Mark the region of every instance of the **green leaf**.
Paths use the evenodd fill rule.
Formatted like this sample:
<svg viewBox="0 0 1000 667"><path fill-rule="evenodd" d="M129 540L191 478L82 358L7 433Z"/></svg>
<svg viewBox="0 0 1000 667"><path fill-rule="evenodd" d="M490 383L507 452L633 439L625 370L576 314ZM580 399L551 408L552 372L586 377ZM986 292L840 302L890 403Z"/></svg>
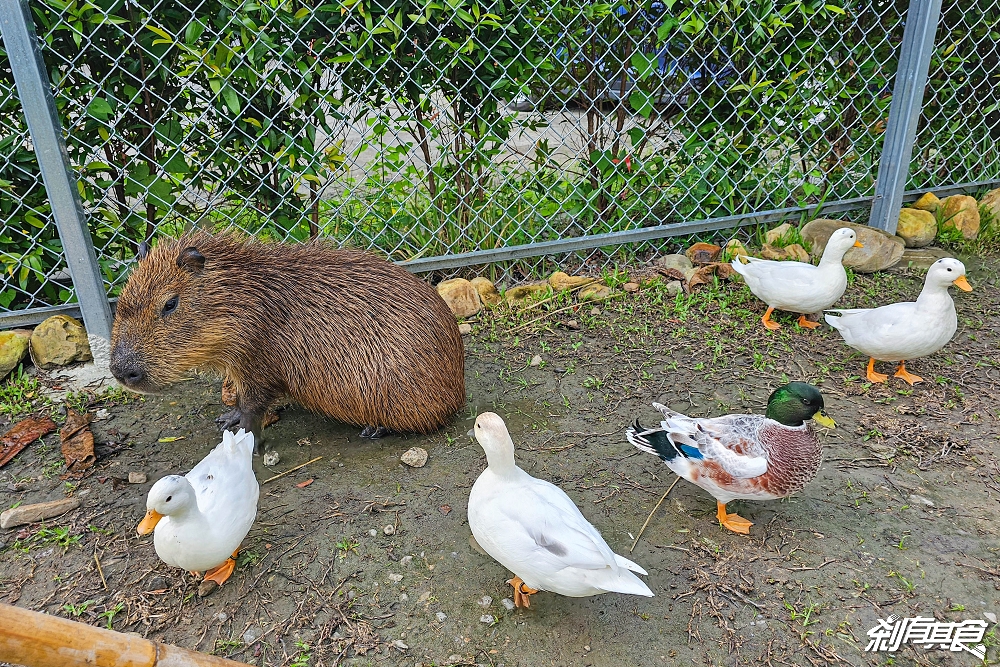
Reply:
<svg viewBox="0 0 1000 667"><path fill-rule="evenodd" d="M176 151L167 162L162 165L163 170L171 174L178 175L188 174L189 168L182 151Z"/></svg>
<svg viewBox="0 0 1000 667"><path fill-rule="evenodd" d="M233 88L226 86L222 91L222 95L227 105L233 114L240 114L240 101L237 93Z"/></svg>
<svg viewBox="0 0 1000 667"><path fill-rule="evenodd" d="M104 99L100 97L96 97L87 105L87 114L99 120L106 120L109 116L113 114L113 110L110 104Z"/></svg>
<svg viewBox="0 0 1000 667"><path fill-rule="evenodd" d="M628 132L632 146L635 148L639 146L645 138L646 132L644 128L640 127L633 127Z"/></svg>
<svg viewBox="0 0 1000 667"><path fill-rule="evenodd" d="M173 43L173 37L168 33L164 30L155 26L148 25L144 26L149 30L153 32L169 42L167 43Z"/></svg>
<svg viewBox="0 0 1000 667"><path fill-rule="evenodd" d="M195 20L188 24L185 30L185 44L190 45L196 42L204 32L205 28L204 24L197 20Z"/></svg>
<svg viewBox="0 0 1000 667"><path fill-rule="evenodd" d="M828 11L838 14L842 15L846 15L846 11L841 7L830 4L826 4L825 7Z"/></svg>
<svg viewBox="0 0 1000 667"><path fill-rule="evenodd" d="M649 93L643 90L635 89L629 97L629 102L634 110L648 120L654 108L653 103L653 96Z"/></svg>
<svg viewBox="0 0 1000 667"><path fill-rule="evenodd" d="M650 55L640 52L635 52L631 58L631 65L637 72L636 77L641 81L647 78L656 71L658 64L657 56L655 53Z"/></svg>
<svg viewBox="0 0 1000 667"><path fill-rule="evenodd" d="M310 14L312 10L307 7L302 7L295 13L293 19L300 20Z"/></svg>

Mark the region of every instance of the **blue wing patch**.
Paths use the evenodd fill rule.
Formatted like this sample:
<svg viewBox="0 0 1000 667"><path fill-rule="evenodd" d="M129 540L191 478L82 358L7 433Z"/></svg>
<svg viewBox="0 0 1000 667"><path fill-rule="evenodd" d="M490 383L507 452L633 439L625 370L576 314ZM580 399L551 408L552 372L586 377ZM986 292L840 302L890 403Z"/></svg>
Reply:
<svg viewBox="0 0 1000 667"><path fill-rule="evenodd" d="M704 459L704 457L700 450L694 447L687 445L679 445L679 447L683 454L689 458L696 459Z"/></svg>

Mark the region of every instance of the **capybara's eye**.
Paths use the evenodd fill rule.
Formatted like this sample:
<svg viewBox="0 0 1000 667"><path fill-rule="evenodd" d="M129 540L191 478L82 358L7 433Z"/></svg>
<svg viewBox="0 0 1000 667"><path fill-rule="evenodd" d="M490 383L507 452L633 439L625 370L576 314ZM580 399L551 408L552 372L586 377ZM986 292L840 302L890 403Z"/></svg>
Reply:
<svg viewBox="0 0 1000 667"><path fill-rule="evenodd" d="M166 302L163 308L162 313L163 315L167 315L173 312L177 308L178 302L178 297L174 296Z"/></svg>

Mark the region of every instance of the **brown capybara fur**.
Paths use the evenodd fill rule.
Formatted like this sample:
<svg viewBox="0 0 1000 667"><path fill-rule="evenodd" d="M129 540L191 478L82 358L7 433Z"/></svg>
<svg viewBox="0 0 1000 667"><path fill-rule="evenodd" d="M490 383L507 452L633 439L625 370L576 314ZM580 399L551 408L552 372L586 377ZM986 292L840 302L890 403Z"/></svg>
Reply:
<svg viewBox="0 0 1000 667"><path fill-rule="evenodd" d="M238 425L260 436L262 417L273 404L287 397L312 411L363 427L369 437L389 431L427 433L441 428L465 403L463 342L454 316L434 289L404 269L363 251L337 249L321 242L291 245L199 233L176 240L163 240L138 263L119 297L112 334L111 370L122 384L139 392L155 392L186 377L190 369L209 369L231 379L237 394L236 409L219 419L224 428Z"/></svg>

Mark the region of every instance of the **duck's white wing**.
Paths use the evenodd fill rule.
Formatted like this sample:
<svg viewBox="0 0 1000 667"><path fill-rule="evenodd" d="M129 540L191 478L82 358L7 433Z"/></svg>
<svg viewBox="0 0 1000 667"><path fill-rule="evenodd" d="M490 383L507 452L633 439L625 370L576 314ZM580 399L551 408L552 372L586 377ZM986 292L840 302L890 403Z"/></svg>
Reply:
<svg viewBox="0 0 1000 667"><path fill-rule="evenodd" d="M725 471L737 478L753 478L764 474L768 468L768 460L756 445L758 432L767 418L759 415L732 414L714 418L692 418L676 412L661 404L655 402L653 406L666 417L661 423L661 428L680 453L690 459L704 459L716 461Z"/></svg>
<svg viewBox="0 0 1000 667"><path fill-rule="evenodd" d="M850 344L854 341L896 340L912 333L921 323L917 321L916 302L900 302L872 309L830 309L825 316L826 322L841 332L846 342Z"/></svg>
<svg viewBox="0 0 1000 667"><path fill-rule="evenodd" d="M259 492L259 486L252 468L253 444L253 434L240 429L237 435L225 430L221 442L186 475L195 490L199 510L221 531L230 523L236 531L246 525L247 531L255 516Z"/></svg>
<svg viewBox="0 0 1000 667"><path fill-rule="evenodd" d="M503 502L495 504L490 533L500 536L505 544L505 550L516 549L520 558L529 558L548 570L556 571L569 567L592 570L610 567L616 572L620 565L615 555L596 529L588 522L573 502L561 489L546 481L532 478L531 483L519 487L516 493L506 494Z"/></svg>

